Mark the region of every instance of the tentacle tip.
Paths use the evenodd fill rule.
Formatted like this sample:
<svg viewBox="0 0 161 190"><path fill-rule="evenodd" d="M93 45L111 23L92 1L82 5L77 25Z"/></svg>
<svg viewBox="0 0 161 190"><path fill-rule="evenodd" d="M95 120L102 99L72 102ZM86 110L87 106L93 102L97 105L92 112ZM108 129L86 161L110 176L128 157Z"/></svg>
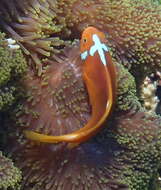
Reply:
<svg viewBox="0 0 161 190"><path fill-rule="evenodd" d="M67 146L68 149L72 149L77 147L81 144L79 143L68 143Z"/></svg>

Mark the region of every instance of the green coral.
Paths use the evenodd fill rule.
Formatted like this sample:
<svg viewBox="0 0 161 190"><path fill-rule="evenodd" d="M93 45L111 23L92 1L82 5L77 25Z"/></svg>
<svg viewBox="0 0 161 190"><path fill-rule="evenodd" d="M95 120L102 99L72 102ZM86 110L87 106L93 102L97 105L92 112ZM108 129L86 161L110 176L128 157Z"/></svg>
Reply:
<svg viewBox="0 0 161 190"><path fill-rule="evenodd" d="M121 170L121 183L127 184L130 190L159 190L160 185L158 178L159 174L159 170L161 167L161 117L155 115L149 115L144 112L140 104L136 95L136 89L134 79L131 75L126 69L119 65L118 94L118 101L117 106L118 110L108 125L112 124L111 125L111 132L106 128L107 132L103 135L107 135L107 139L111 137L124 149L117 152L117 164L124 166Z"/></svg>
<svg viewBox="0 0 161 190"><path fill-rule="evenodd" d="M158 171L161 165L161 147L160 149L161 141L161 130L159 125L158 127L158 123L161 122L161 118L157 118L156 116L147 116L143 113L137 113L130 117L129 114L130 119L126 118L126 116L122 116L121 121L118 125L118 133L116 137L118 143L126 148L126 150L122 156L122 158L127 164L126 168L122 172L122 182L128 184L131 190L148 190L157 189L153 184L157 187L157 183Z"/></svg>
<svg viewBox="0 0 161 190"><path fill-rule="evenodd" d="M15 167L12 161L12 160L9 159L4 156L0 150L0 189L5 190L9 189L18 190L20 186L18 184L20 183L21 179L22 178L21 173L19 169Z"/></svg>
<svg viewBox="0 0 161 190"><path fill-rule="evenodd" d="M5 38L3 33L0 33L0 110L2 111L6 109L14 103L20 95L21 94L20 89L21 87L19 79L22 77L25 72L27 68L27 65L25 60L20 50L14 50L8 47L8 44Z"/></svg>
<svg viewBox="0 0 161 190"><path fill-rule="evenodd" d="M136 89L134 79L128 71L120 65L120 69L118 83L119 81L118 88L118 101L117 106L120 110L124 111L124 106L129 105L128 109L126 109L130 112L125 112L125 116L123 113L119 114L119 118L117 118L117 132L115 137L117 142L126 149L123 155L118 159L118 163L121 159L127 163L126 167L122 171L122 183L128 184L130 190L157 190L161 187L158 179L159 175L159 170L161 167L161 117L155 115L149 115L141 111L142 109L140 104L136 95ZM124 101L119 102L120 99L123 99ZM128 98L129 95L132 98Z"/></svg>
<svg viewBox="0 0 161 190"><path fill-rule="evenodd" d="M161 0L151 0L152 2L157 4L157 5L161 4Z"/></svg>
<svg viewBox="0 0 161 190"><path fill-rule="evenodd" d="M9 112L13 112L11 110L12 105L14 105L19 98L22 97L23 91L22 85L20 81L20 80L25 73L27 69L27 65L23 55L22 54L20 50L16 50L9 47L8 41L6 39L4 34L0 32L0 140L0 147L4 149L6 148L7 144L7 133L11 124ZM16 168L13 164L12 160L11 160L6 157L2 155L2 152L0 152L0 189L6 190L7 189L18 189L19 187L18 183L21 181L21 173L18 168Z"/></svg>
<svg viewBox="0 0 161 190"><path fill-rule="evenodd" d="M117 92L117 109L119 110L126 111L132 109L139 109L141 106L139 102L138 101L138 97L136 95L136 86L134 77L128 72L128 70L121 65L118 65L119 71L117 75L117 80L118 85Z"/></svg>

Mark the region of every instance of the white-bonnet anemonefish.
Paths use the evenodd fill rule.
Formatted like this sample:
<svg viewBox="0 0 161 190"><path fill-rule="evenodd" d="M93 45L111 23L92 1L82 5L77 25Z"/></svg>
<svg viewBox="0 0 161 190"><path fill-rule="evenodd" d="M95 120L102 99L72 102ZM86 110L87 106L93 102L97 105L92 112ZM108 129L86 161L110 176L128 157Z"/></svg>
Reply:
<svg viewBox="0 0 161 190"><path fill-rule="evenodd" d="M73 147L88 140L93 136L100 130L103 123L108 117L112 110L115 101L116 95L116 74L115 65L113 64L112 59L110 55L108 46L106 44L106 38L104 34L94 27L90 26L83 31L82 36L80 43L80 49L82 62L82 74L88 93L90 102L92 109L91 117L87 123L80 129L68 134L58 136L54 136L46 135L31 131L27 130L24 131L26 137L29 139L40 142L52 143L67 142L69 147Z"/></svg>

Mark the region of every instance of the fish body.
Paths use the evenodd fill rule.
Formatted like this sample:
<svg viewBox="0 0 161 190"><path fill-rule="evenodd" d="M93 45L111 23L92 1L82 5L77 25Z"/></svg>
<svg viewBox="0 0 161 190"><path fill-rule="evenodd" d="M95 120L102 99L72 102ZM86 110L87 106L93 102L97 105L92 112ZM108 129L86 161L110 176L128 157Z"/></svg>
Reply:
<svg viewBox="0 0 161 190"><path fill-rule="evenodd" d="M31 131L26 130L25 133L26 137L32 140L50 143L67 142L69 147L73 147L87 140L96 134L100 129L105 120L107 119L111 112L115 101L116 95L116 71L110 55L108 46L106 44L106 39L104 33L100 32L100 31L93 27L88 27L83 32L80 44L80 49L82 62L82 74L88 93L90 102L92 109L91 117L87 123L80 129L73 132L69 134L57 136L53 136L45 135Z"/></svg>

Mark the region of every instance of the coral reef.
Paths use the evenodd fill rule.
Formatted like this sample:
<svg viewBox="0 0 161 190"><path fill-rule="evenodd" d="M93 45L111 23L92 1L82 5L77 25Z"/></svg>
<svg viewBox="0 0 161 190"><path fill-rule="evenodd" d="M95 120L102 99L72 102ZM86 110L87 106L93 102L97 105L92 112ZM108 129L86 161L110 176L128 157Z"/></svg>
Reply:
<svg viewBox="0 0 161 190"><path fill-rule="evenodd" d="M161 58L159 49L161 48L160 39L160 7L147 1L138 1L134 2L130 0L125 0L113 1L107 0L91 1L82 0L84 1L74 0L68 1L64 0L56 1L49 0L45 1L32 0L23 2L19 0L2 0L0 9L1 19L1 25L13 38L17 40L26 53L30 55L34 60L40 73L42 73L42 69L43 59L48 58L55 50L60 49L61 45L68 39L80 38L80 34L86 26L93 25L99 29L107 33L107 37L114 56L118 62L123 64L132 70L135 75L141 80L143 73L152 72L150 71L160 69L160 58Z"/></svg>
<svg viewBox="0 0 161 190"><path fill-rule="evenodd" d="M8 129L4 127L6 123L6 126L10 125L9 120L9 110L16 102L22 95L21 91L22 87L21 88L22 84L19 80L25 72L27 68L27 65L25 60L20 50L15 49L13 49L18 47L14 44L10 44L11 41L14 42L10 39L6 39L4 34L0 32L0 146L1 150L5 148L7 139L7 133ZM21 181L21 173L18 168L15 167L12 161L3 155L1 151L0 152L0 189L18 189L19 187L18 183Z"/></svg>
<svg viewBox="0 0 161 190"><path fill-rule="evenodd" d="M158 168L160 167L161 159L160 161L161 156L160 143L161 134L160 125L161 119L154 116L149 116L142 112L138 112L137 114L133 114L133 116L129 115L130 119L128 119L126 114L118 119L122 122L117 122L117 127L118 133L117 140L124 148L128 148L124 153L123 160L126 160L127 166L129 163L129 168L127 167L123 173L125 175L124 179L125 183L129 184L130 188L128 189L156 189L157 184Z"/></svg>
<svg viewBox="0 0 161 190"><path fill-rule="evenodd" d="M161 0L153 0L153 2L159 5L160 3L161 5Z"/></svg>
<svg viewBox="0 0 161 190"><path fill-rule="evenodd" d="M6 39L5 38L3 33L0 33L0 111L2 111L6 109L13 104L20 95L22 93L17 93L20 92L20 82L19 80L22 75L23 75L27 68L27 65L25 60L20 50L15 50L10 48Z"/></svg>
<svg viewBox="0 0 161 190"><path fill-rule="evenodd" d="M90 117L90 107L88 104L88 99L80 74L81 63L79 56L79 48L76 46L71 48L67 48L64 53L65 55L60 56L48 66L42 76L38 78L29 72L24 82L29 93L27 102L17 111L17 118L19 118L19 124L23 127L18 129L16 136L18 139L14 147L13 156L18 167L22 169L23 175L23 189L42 189L47 190L62 189L82 189L86 188L91 189L95 188L100 190L105 189L113 190L130 189L138 190L142 189L147 190L152 188L156 182L156 178L160 165L161 151L160 147L161 137L161 129L159 124L161 119L156 116L149 116L143 112L136 96L136 87L134 79L130 73L122 65L117 64L118 76L118 98L116 107L116 111L113 115L110 121L105 124L105 129L94 138L74 149L67 149L64 143L56 145L41 144L33 143L23 137L22 133L23 128L35 130L45 134L57 134L69 132L78 128ZM70 111L68 112L61 112L61 109ZM85 97L80 101L77 97L81 97ZM63 99L63 94L67 98Z"/></svg>
<svg viewBox="0 0 161 190"><path fill-rule="evenodd" d="M8 146L11 150L13 158L23 174L22 189L49 190L59 189L63 190L74 189L121 190L125 189L136 190L148 190L157 189L158 170L160 169L161 157L161 118L155 115L146 115L139 102L136 91L147 74L160 69L161 65L160 43L161 37L161 17L160 13L161 7L146 1L119 0L118 1L102 0L93 1L89 0L72 0L68 1L64 0L55 1L49 0L44 1L40 0L31 0L27 1L15 0L1 0L0 13L0 25L7 34L15 40L24 52L24 54L28 61L29 69L23 82L26 88L27 95L28 99L16 108L16 119L18 124L17 131L12 133L12 137ZM81 77L81 65L78 46L64 49L64 53L61 49L66 45L68 40L72 41L76 38L80 38L80 34L85 27L91 25L93 25L107 34L107 39L112 52L114 61L118 68L118 86L116 107L110 121L104 124L106 128L99 133L96 137L74 149L67 149L65 144L52 145L44 144L36 144L26 139L23 135L23 129L27 128L39 132L52 135L58 134L68 133L81 127L86 123L90 116L91 110L88 99L88 95ZM4 79L4 85L12 83L15 79L14 77L10 79L10 72L6 72ZM10 99L13 103L12 98L4 99L8 101L2 105L2 108L9 104ZM7 54L10 59L10 51L8 47ZM38 76L35 70L35 65L38 72ZM135 77L135 78L128 72L130 71ZM16 64L13 62L9 67ZM5 57L0 55L0 59Z"/></svg>
<svg viewBox="0 0 161 190"><path fill-rule="evenodd" d="M155 112L156 109L159 102L159 100L157 96L156 97L157 83L156 81L152 81L149 77L146 77L142 86L142 90L141 97L142 98L144 103L143 103L145 108L149 113L151 112Z"/></svg>
<svg viewBox="0 0 161 190"><path fill-rule="evenodd" d="M7 190L9 188L14 190L18 190L20 186L18 184L20 183L21 179L22 175L21 177L21 171L20 173L19 169L14 166L12 161L4 156L0 150L0 189Z"/></svg>

